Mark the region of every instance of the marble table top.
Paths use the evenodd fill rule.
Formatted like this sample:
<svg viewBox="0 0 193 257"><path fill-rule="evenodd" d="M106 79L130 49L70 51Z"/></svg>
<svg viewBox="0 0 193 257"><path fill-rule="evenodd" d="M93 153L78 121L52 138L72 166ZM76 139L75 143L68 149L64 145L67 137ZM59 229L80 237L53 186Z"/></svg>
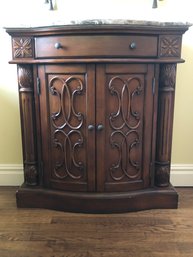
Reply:
<svg viewBox="0 0 193 257"><path fill-rule="evenodd" d="M69 22L69 25L72 24L79 25L84 24L82 25L89 24L93 25L95 24L100 25L104 24L125 25L162 25L162 26L169 25L190 25L190 23L186 22L171 22L167 21L167 22L162 21L144 20L138 20L120 19L89 19L87 20L73 20L67 22L68 23ZM59 23L58 25L60 25ZM65 25L64 23L63 25Z"/></svg>
<svg viewBox="0 0 193 257"><path fill-rule="evenodd" d="M165 21L147 20L140 20L120 19L87 19L67 20L60 20L55 19L57 20L46 21L48 22L36 23L34 22L30 24L29 23L21 24L17 24L14 26L7 26L5 27L18 28L43 27L58 26L77 25L128 25L149 26L191 26L191 23L187 22L173 21L174 22L169 21Z"/></svg>

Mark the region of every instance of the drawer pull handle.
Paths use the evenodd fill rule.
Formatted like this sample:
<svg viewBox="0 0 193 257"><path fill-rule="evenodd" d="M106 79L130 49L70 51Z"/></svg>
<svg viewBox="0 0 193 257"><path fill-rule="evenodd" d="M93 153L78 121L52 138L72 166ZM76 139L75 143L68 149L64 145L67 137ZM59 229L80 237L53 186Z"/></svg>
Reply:
<svg viewBox="0 0 193 257"><path fill-rule="evenodd" d="M136 49L136 44L137 43L134 42L130 43L130 47L129 45L130 49Z"/></svg>
<svg viewBox="0 0 193 257"><path fill-rule="evenodd" d="M97 131L102 131L104 128L105 127L101 124L100 123L97 127Z"/></svg>
<svg viewBox="0 0 193 257"><path fill-rule="evenodd" d="M62 48L62 45L58 42L57 43L56 42L54 46L57 50L58 49Z"/></svg>
<svg viewBox="0 0 193 257"><path fill-rule="evenodd" d="M95 126L91 124L89 126L88 124L88 129L89 131L93 131L95 128Z"/></svg>

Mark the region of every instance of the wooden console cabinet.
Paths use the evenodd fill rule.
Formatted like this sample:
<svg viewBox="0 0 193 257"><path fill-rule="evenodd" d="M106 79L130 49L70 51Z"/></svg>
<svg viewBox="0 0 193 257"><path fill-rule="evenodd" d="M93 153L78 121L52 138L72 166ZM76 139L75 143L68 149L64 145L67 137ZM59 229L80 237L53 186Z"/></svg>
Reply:
<svg viewBox="0 0 193 257"><path fill-rule="evenodd" d="M24 183L17 192L17 207L37 207L68 211L101 213L133 211L154 208L177 208L178 195L170 183L170 167L173 117L176 70L176 64L183 62L181 58L181 47L182 35L189 27L185 25L98 25L91 25L87 24L37 28L8 28L7 32L12 36L12 50L13 58L10 63L17 63L23 146L24 174Z"/></svg>

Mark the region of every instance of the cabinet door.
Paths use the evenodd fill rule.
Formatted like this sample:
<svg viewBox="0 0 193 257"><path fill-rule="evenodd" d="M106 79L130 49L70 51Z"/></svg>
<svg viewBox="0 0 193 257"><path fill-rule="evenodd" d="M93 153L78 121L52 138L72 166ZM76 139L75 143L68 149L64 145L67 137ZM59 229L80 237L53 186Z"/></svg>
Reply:
<svg viewBox="0 0 193 257"><path fill-rule="evenodd" d="M95 129L91 125L95 124L95 65L81 65L77 64L71 65L62 65L51 65L39 66L38 71L38 75L40 79L41 86L40 103L42 150L43 160L43 180L46 187L65 190L66 191L91 191L95 190Z"/></svg>
<svg viewBox="0 0 193 257"><path fill-rule="evenodd" d="M96 81L97 95L96 124L98 125L97 136L97 191L124 191L140 189L150 186L150 179L152 155L152 137L153 115L153 103L152 82L154 75L154 66L143 64L111 64L107 65L101 65L97 66L97 74Z"/></svg>

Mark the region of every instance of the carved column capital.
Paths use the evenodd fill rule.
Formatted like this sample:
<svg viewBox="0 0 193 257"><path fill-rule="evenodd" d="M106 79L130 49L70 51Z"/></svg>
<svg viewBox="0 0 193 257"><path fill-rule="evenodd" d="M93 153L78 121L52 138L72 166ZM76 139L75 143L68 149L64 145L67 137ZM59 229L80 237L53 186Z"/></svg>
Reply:
<svg viewBox="0 0 193 257"><path fill-rule="evenodd" d="M176 75L176 65L174 64L165 64L160 66L160 90L164 89L162 88L167 88L172 90L173 91L175 87Z"/></svg>
<svg viewBox="0 0 193 257"><path fill-rule="evenodd" d="M33 90L33 80L32 67L29 65L18 65L18 77L19 91L22 92L27 91L32 92Z"/></svg>

